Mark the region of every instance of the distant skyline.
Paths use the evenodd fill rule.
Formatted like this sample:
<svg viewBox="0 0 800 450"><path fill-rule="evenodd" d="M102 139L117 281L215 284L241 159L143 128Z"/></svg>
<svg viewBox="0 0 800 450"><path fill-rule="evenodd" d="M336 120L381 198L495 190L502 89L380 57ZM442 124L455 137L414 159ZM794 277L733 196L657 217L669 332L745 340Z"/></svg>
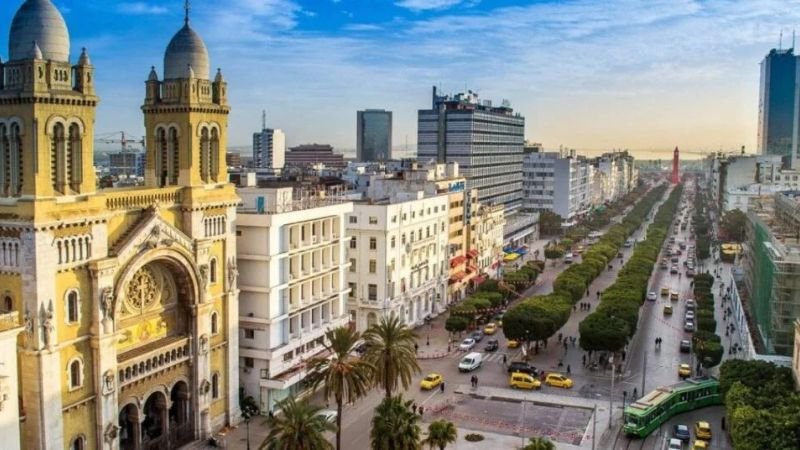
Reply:
<svg viewBox="0 0 800 450"><path fill-rule="evenodd" d="M388 109L394 113L394 148L416 147L416 110L430 107L430 88L435 84L450 94L470 89L495 102L508 98L514 109L526 117L526 137L552 150L562 145L584 151L620 148L669 151L677 145L688 158L692 151L735 150L744 145L754 153L757 138L759 63L784 33L783 48L790 47L792 30L800 21L800 2L781 0L524 1L507 0L226 0L221 11L217 2L193 0L191 24L206 41L213 69L221 67L230 87L231 113L229 143L232 147L250 147L252 134L261 128L261 109L267 109L267 126L285 130L288 146L311 142L328 143L341 150L356 149L355 111L368 108ZM96 126L97 135L122 130L137 136L143 135L142 105L145 81L151 65L163 76L163 53L171 37L182 25L183 1L54 0L70 27L72 61L85 45L97 70L97 88L101 99ZM7 60L7 40L11 19L23 0L8 0L0 9L0 55Z"/></svg>

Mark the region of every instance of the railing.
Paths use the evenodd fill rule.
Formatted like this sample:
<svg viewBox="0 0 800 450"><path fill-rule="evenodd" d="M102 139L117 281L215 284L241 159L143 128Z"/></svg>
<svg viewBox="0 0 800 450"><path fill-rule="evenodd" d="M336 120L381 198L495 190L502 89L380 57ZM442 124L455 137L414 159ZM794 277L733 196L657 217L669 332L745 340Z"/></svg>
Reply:
<svg viewBox="0 0 800 450"><path fill-rule="evenodd" d="M281 204L268 204L262 209L247 207L242 207L237 210L241 213L256 214L278 214L304 210L327 206L343 204L351 201L342 196L334 196L332 197L312 197L301 199L292 200Z"/></svg>
<svg viewBox="0 0 800 450"><path fill-rule="evenodd" d="M109 210L146 208L154 204L160 204L169 205L182 202L181 187L170 187L168 188L158 188L128 189L124 191L116 192L109 190L102 191L106 197L106 205Z"/></svg>
<svg viewBox="0 0 800 450"><path fill-rule="evenodd" d="M0 331L4 331L12 329L20 326L19 317L19 311L12 311L6 313L0 314Z"/></svg>
<svg viewBox="0 0 800 450"><path fill-rule="evenodd" d="M141 348L129 351L118 356L118 380L121 387L191 359L191 353L190 338L179 336L169 338L165 338Z"/></svg>

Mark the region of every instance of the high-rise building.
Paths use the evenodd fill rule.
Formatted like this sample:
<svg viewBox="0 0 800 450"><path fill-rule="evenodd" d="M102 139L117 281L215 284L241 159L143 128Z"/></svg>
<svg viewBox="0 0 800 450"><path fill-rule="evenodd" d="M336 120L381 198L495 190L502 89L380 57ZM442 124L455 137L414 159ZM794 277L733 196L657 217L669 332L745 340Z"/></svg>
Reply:
<svg viewBox="0 0 800 450"><path fill-rule="evenodd" d="M781 155L785 167L795 167L797 162L798 142L798 115L795 110L798 103L797 78L797 58L793 53L793 49L772 49L761 63L760 95L759 106L758 150L760 154L775 155Z"/></svg>
<svg viewBox="0 0 800 450"><path fill-rule="evenodd" d="M383 110L371 109L357 112L357 161L362 162L372 162L385 161L391 159L392 141L392 112Z"/></svg>
<svg viewBox="0 0 800 450"><path fill-rule="evenodd" d="M3 388L3 411L3 448L19 448L6 433L15 428L22 432L23 449L126 449L179 448L239 421L238 294L235 276L236 247L234 226L239 199L228 179L224 161L230 108L227 101L228 86L219 71L209 79L209 56L201 36L190 26L188 14L164 53L163 80L153 67L147 79L143 110L146 139L145 186L110 190L97 189L93 166L95 113L99 99L95 90L95 70L85 50L76 61L70 61L70 38L64 18L50 0L26 0L16 13L10 27L9 56L0 69L0 161L9 162L0 166L0 229L0 292L4 309L17 315L0 317L3 322L15 318L24 325L16 354L19 362L19 395ZM9 427L5 411L24 411L24 419ZM8 322L0 325L0 343L6 343ZM8 357L4 346L0 358Z"/></svg>
<svg viewBox="0 0 800 450"><path fill-rule="evenodd" d="M261 131L253 134L253 165L257 168L282 169L285 164L286 141L285 136L282 130L267 128L265 122Z"/></svg>
<svg viewBox="0 0 800 450"><path fill-rule="evenodd" d="M478 201L483 204L504 204L506 215L522 207L522 169L525 119L519 113L514 113L508 101L504 101L501 106L493 106L490 101L479 101L477 93L470 92L453 95L439 95L434 86L431 109L418 111L418 160L425 162L432 160L442 163L458 162L461 173L467 180L466 190L478 189Z"/></svg>

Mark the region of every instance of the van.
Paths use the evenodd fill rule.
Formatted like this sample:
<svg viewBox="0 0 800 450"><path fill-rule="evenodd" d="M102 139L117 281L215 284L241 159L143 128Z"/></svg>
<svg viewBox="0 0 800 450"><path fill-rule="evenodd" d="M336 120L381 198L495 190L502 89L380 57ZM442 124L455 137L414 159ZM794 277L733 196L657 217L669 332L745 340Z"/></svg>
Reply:
<svg viewBox="0 0 800 450"><path fill-rule="evenodd" d="M482 354L477 352L472 352L463 357L458 366L460 372L469 372L475 370L481 366L482 362Z"/></svg>

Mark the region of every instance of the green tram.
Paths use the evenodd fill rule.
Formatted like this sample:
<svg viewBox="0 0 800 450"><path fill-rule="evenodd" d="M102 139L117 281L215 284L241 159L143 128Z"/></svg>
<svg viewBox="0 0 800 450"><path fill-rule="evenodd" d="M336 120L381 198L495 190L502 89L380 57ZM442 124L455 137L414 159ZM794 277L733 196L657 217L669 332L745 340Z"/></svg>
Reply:
<svg viewBox="0 0 800 450"><path fill-rule="evenodd" d="M719 381L712 377L697 377L670 386L660 387L627 406L624 411L624 423L623 430L626 435L644 438L676 414L682 413L709 406L722 404Z"/></svg>

